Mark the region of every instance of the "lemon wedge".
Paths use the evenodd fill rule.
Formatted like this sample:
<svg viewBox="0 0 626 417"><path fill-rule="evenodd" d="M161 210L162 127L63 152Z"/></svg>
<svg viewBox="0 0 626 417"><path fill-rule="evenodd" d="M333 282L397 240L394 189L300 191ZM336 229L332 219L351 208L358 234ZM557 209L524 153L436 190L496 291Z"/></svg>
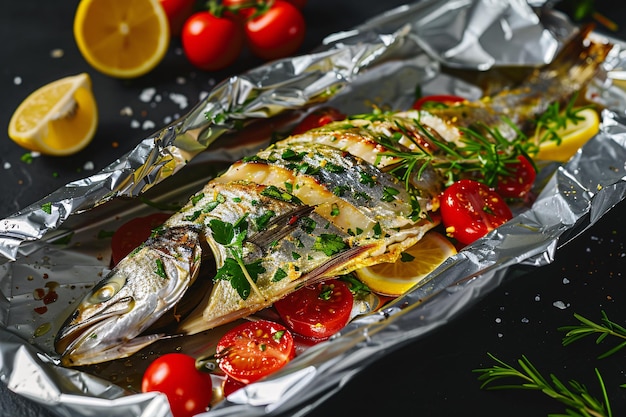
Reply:
<svg viewBox="0 0 626 417"><path fill-rule="evenodd" d="M8 130L9 137L16 143L24 148L50 155L59 156L65 156L78 152L90 143L95 133L98 121L98 115L96 103L91 87L91 80L88 74L82 73L77 75L66 77L50 83L38 89L29 95L17 108L10 119Z"/></svg>
<svg viewBox="0 0 626 417"><path fill-rule="evenodd" d="M568 161L578 150L581 146L598 133L600 123L598 114L594 109L586 108L577 113L582 119L575 123L569 120L564 128L560 129L556 132L561 139L561 143L559 144L552 140L541 143L538 152L534 157L538 160L546 160L562 162Z"/></svg>
<svg viewBox="0 0 626 417"><path fill-rule="evenodd" d="M392 296L399 296L406 292L449 257L457 253L455 246L443 235L434 231L428 231L423 238L405 252L404 260L400 259L394 263L384 263L362 268L356 271L356 276L373 291L380 294Z"/></svg>
<svg viewBox="0 0 626 417"><path fill-rule="evenodd" d="M74 36L78 47L85 60L97 70L107 75L118 78L134 78L148 73L160 63L168 49L170 38L168 22L165 12L158 0L80 0L74 19Z"/></svg>

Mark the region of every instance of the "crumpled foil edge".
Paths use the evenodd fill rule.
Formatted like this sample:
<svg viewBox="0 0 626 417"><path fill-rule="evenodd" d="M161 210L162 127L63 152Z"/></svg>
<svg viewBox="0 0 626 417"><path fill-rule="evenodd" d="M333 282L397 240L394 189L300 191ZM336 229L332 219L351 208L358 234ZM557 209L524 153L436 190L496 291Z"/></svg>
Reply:
<svg viewBox="0 0 626 417"><path fill-rule="evenodd" d="M37 251L41 242L54 239L71 220L121 197L136 197L211 153L213 143L250 119L269 119L285 111L296 110L331 100L357 112L371 90L361 91L363 84L402 72L411 81L427 82L438 75L439 65L484 70L493 66L549 63L559 44L558 35L567 36L574 28L560 14L542 13L541 18L553 22L551 30L545 29L535 11L515 1L498 3L475 1L462 3L432 0L399 7L350 31L330 35L319 49L311 54L271 63L221 83L189 114L145 140L129 153L95 175L72 183L0 222L0 267L4 273L0 285L0 321L6 322L11 308L10 291L11 262ZM515 264L540 266L551 262L558 247L588 228L625 197L626 126L623 106L602 113L602 131L578 152L567 164L558 167L532 208L450 259L430 275L425 284L386 306L382 311L356 319L334 338L310 348L273 376L238 391L203 416L267 415L292 410L308 402L302 414L337 391L350 377L382 355L428 333L472 304L478 297L497 287ZM65 415L171 416L163 394L131 394L106 380L74 370L58 367L54 358L8 330L0 326L0 379L14 392ZM442 42L435 26L447 18L449 25L466 25L486 38L470 43L458 26L459 37ZM381 100L402 107L411 96L392 88ZM622 104L621 96L608 87L606 95ZM50 213L41 210L45 203L50 203ZM506 42L488 42L503 36ZM462 89L467 86L462 83L451 86Z"/></svg>

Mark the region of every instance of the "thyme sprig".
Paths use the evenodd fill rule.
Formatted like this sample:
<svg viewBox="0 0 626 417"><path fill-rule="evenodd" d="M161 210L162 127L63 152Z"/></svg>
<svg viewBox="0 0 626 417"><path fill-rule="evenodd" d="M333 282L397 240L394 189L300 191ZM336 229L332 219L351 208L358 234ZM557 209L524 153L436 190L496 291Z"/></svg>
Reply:
<svg viewBox="0 0 626 417"><path fill-rule="evenodd" d="M552 141L556 142L557 146L561 144L562 138L558 135L558 130L563 129L569 123L577 124L585 118L579 115L582 110L593 107L589 105L576 107L575 103L577 99L577 94L567 104L562 110L559 102L555 102L549 105L545 112L537 119L535 131L535 135L536 141L533 145L537 147L542 143Z"/></svg>
<svg viewBox="0 0 626 417"><path fill-rule="evenodd" d="M605 311L601 311L602 317L601 323L596 323L578 314L573 315L581 324L577 325L562 326L558 330L566 332L562 342L564 347L570 344L588 336L597 335L596 344L600 344L609 336L613 336L622 339L623 341L599 356L598 359L602 359L607 357L626 347L626 328L616 323L609 319Z"/></svg>
<svg viewBox="0 0 626 417"><path fill-rule="evenodd" d="M517 362L520 370L498 359L493 354L487 354L498 364L488 368L475 369L474 372L481 373L479 380L483 381L481 388L494 389L514 389L537 390L567 406L566 414L550 414L551 417L612 417L612 412L604 382L597 367L595 371L602 393L602 400L598 400L592 396L584 385L572 380L566 385L557 378L554 374L550 374L549 380L544 378L527 357L523 356ZM506 378L522 379L522 384L492 385Z"/></svg>

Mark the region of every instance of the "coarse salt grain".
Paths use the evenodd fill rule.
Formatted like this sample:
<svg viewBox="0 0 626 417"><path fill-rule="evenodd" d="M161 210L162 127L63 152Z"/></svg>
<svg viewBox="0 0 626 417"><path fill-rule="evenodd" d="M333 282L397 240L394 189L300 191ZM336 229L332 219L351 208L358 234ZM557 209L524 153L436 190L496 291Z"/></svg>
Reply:
<svg viewBox="0 0 626 417"><path fill-rule="evenodd" d="M144 102L149 102L154 96L156 92L156 89L152 87L148 88L145 88L141 93L139 97L140 100Z"/></svg>
<svg viewBox="0 0 626 417"><path fill-rule="evenodd" d="M94 169L95 167L94 163L92 161L88 161L83 165L83 169L87 171L90 171Z"/></svg>
<svg viewBox="0 0 626 417"><path fill-rule="evenodd" d="M188 100L186 96L182 94L172 93L170 93L169 96L170 100L179 105L180 109L185 109L188 105Z"/></svg>
<svg viewBox="0 0 626 417"><path fill-rule="evenodd" d="M563 278L562 282L566 285L570 283L570 280L567 278Z"/></svg>
<svg viewBox="0 0 626 417"><path fill-rule="evenodd" d="M133 119L130 124L131 128L138 128L142 125L139 122L139 121Z"/></svg>
<svg viewBox="0 0 626 417"><path fill-rule="evenodd" d="M120 110L120 115L123 116L131 116L133 115L133 111L131 107L127 106Z"/></svg>
<svg viewBox="0 0 626 417"><path fill-rule="evenodd" d="M4 169L10 169L11 167L11 166L10 162L4 162L4 166L3 164Z"/></svg>
<svg viewBox="0 0 626 417"><path fill-rule="evenodd" d="M527 318L522 318L521 321L523 323L528 323L531 321Z"/></svg>
<svg viewBox="0 0 626 417"><path fill-rule="evenodd" d="M145 120L142 125L142 129L144 130L153 129L157 126L156 125L153 121L149 120Z"/></svg>
<svg viewBox="0 0 626 417"><path fill-rule="evenodd" d="M22 78L18 76L15 76L13 80L14 84L17 85L21 85L22 83Z"/></svg>
<svg viewBox="0 0 626 417"><path fill-rule="evenodd" d="M562 310L566 309L569 306L562 301L555 301L553 304L553 306Z"/></svg>
<svg viewBox="0 0 626 417"><path fill-rule="evenodd" d="M534 299L537 303L538 302L541 300L540 295L536 295Z"/></svg>
<svg viewBox="0 0 626 417"><path fill-rule="evenodd" d="M59 48L55 48L57 49L53 49L50 53L50 56L53 58L60 58L64 56L64 50Z"/></svg>

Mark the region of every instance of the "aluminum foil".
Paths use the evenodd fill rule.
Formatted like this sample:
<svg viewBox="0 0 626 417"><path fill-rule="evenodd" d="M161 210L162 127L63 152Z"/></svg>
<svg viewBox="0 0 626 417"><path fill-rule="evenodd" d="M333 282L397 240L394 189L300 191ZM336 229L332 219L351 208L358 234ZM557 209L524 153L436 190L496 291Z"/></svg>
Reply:
<svg viewBox="0 0 626 417"><path fill-rule="evenodd" d="M9 389L64 416L171 416L166 398L158 393L138 394L126 389L123 382L59 366L51 341L71 305L109 268L110 240L97 237L101 231L114 230L127 219L153 211L144 201L160 204L182 203L225 165L266 145L270 138L246 141L246 130L271 122L278 131L297 121L305 109L329 103L347 113L369 112L372 105L393 110L409 107L417 84L427 93L446 92L476 98L485 93L485 87L457 74L495 74L500 67L531 67L549 62L575 27L560 13L538 7L542 2L470 0L426 0L396 8L353 29L331 35L311 54L272 62L222 82L187 115L142 141L136 148L95 175L70 183L34 204L0 222L0 378ZM239 390L202 416L272 415L298 408L301 415L340 389L344 381L375 360L407 342L424 337L501 283L513 265L522 263L538 266L550 263L559 247L586 229L626 196L626 94L615 85L622 81L626 59L622 42L613 40L617 44L590 88L594 97L604 104L601 131L566 164L550 164L543 169L540 194L531 208L523 210L514 219L446 261L417 288L377 312L354 319L337 337L309 348L276 374ZM41 302L52 295L55 302Z"/></svg>

